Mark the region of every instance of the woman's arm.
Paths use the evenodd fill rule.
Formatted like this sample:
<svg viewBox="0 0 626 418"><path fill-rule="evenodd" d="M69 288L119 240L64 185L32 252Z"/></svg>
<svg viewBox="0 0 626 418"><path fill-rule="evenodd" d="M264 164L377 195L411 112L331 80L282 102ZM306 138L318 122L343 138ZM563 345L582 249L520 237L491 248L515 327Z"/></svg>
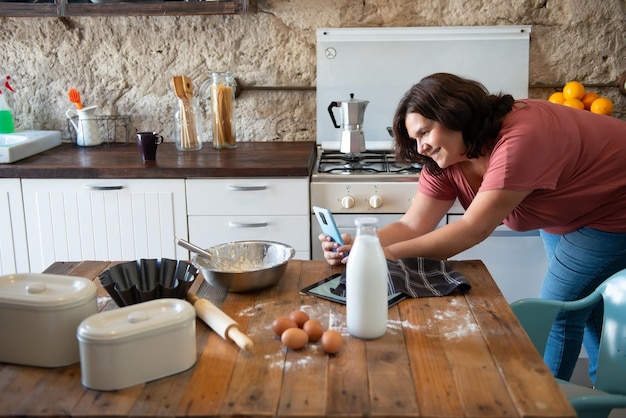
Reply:
<svg viewBox="0 0 626 418"><path fill-rule="evenodd" d="M380 228L378 232L379 238L383 247L396 243L412 239L430 232L434 230L454 203L454 200L448 201L435 199L418 191L415 196L408 210L402 218L397 221Z"/></svg>
<svg viewBox="0 0 626 418"><path fill-rule="evenodd" d="M409 240L423 234L433 231L450 208L455 201L448 201L438 200L423 194L418 191L415 196L410 207L404 216L400 220L380 228L378 232L379 238L383 247L397 242ZM332 242L325 234L320 234L319 237L325 258L331 266L347 262L347 256L353 244L353 237L345 233L341 235L345 244L340 247L336 242Z"/></svg>
<svg viewBox="0 0 626 418"><path fill-rule="evenodd" d="M433 219L439 215L439 220L451 206L453 202L446 202L447 206L442 215L441 210L446 205L433 203L425 203L421 197L400 221L389 226L389 233L386 227L381 229L380 234L386 257L392 260L408 257L424 257L440 259L446 259L474 246L487 238L509 213L528 195L530 191L492 190L478 193L460 220L430 232L422 230L427 226L432 226ZM424 213L429 207L436 212L433 216ZM420 214L427 217L420 220L416 217ZM406 228L399 228L398 223L402 224ZM426 197L427 202L434 199Z"/></svg>

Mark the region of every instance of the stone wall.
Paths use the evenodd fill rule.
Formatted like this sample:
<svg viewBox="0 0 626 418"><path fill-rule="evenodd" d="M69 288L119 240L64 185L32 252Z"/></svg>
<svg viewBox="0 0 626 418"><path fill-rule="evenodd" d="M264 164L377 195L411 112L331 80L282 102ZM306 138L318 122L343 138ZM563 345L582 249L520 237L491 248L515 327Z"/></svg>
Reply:
<svg viewBox="0 0 626 418"><path fill-rule="evenodd" d="M14 112L17 129L54 129L64 131L65 138L69 140L65 111L72 107L66 95L70 86L79 89L85 105L98 105L100 115L122 114L132 116L132 131L156 130L171 140L177 102L170 77L175 74L187 74L197 86L213 71L232 71L244 87L238 102L238 141L298 141L315 139L315 30L319 27L374 27L496 25L532 25L530 52L530 97L544 98L568 81L573 79L598 86L590 88L613 100L616 108L613 116L626 120L626 96L620 95L615 85L618 78L626 72L626 0L314 0L259 0L259 13L237 16L54 18L0 18L0 71L13 77L17 93L6 98ZM245 86L270 87L246 90Z"/></svg>

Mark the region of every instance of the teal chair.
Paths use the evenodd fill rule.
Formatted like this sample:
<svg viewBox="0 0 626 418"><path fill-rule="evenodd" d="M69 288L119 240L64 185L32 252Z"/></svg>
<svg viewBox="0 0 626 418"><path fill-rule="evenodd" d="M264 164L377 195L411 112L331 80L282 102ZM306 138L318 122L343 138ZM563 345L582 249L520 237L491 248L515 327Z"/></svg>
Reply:
<svg viewBox="0 0 626 418"><path fill-rule="evenodd" d="M626 408L626 268L611 276L590 295L582 299L568 302L533 298L516 301L511 304L512 309L540 354L544 352L550 329L558 311L573 311L593 305L604 299L604 313L603 330L601 338L595 388L587 388L557 379L579 417L608 417L613 408Z"/></svg>

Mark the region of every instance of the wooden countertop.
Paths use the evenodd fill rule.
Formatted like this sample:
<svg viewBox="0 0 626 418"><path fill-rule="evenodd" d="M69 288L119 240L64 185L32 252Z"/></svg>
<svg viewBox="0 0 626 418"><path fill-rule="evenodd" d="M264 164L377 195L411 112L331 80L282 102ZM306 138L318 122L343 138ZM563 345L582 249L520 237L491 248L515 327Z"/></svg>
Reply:
<svg viewBox="0 0 626 418"><path fill-rule="evenodd" d="M51 369L0 364L0 416L181 416L229 417L234 416L324 417L369 416L397 417L576 417L574 412L481 261L451 261L452 266L466 275L473 288L465 295L405 300L390 308L387 334L380 339L365 341L348 336L345 326L345 306L299 294L299 289L340 270L322 261L291 260L279 285L257 293L235 294L210 287L199 277L190 290L213 302L239 323L255 345L253 352L240 351L236 345L221 338L200 320L196 320L197 363L187 371L119 391L103 392L86 389L80 384L80 364ZM296 309L302 309L325 326L343 332L344 347L336 355L325 355L318 344L311 343L300 351L286 350L272 331L271 324L276 317L286 315ZM45 272L94 278L111 263L105 262L56 262ZM118 309L96 280L99 287L98 300L101 310Z"/></svg>
<svg viewBox="0 0 626 418"><path fill-rule="evenodd" d="M168 178L215 177L308 177L311 173L316 157L316 144L312 141L305 142L246 142L238 143L236 148L217 150L209 143L205 143L200 151L178 151L171 141L158 146L156 161L143 164L136 143L106 145L95 147L80 147L67 143L47 151L11 164L0 164L0 178Z"/></svg>

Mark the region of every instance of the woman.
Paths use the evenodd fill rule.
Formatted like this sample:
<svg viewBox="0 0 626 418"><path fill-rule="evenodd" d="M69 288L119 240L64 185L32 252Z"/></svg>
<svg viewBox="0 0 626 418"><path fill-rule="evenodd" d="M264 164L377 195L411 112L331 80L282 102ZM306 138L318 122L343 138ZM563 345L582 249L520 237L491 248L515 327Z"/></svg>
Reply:
<svg viewBox="0 0 626 418"><path fill-rule="evenodd" d="M418 162L424 166L419 179L419 189L408 212L398 221L379 229L379 236L387 258L391 260L407 257L424 257L446 259L484 241L501 222L516 231L540 229L550 266L542 284L541 298L574 300L588 295L611 274L626 267L626 178L623 167L626 162L626 122L607 116L594 114L541 100L515 100L508 94L492 95L479 83L450 74L438 73L424 78L406 93L395 112L393 126L397 157L406 162ZM585 346L590 358L590 376L594 383L602 315L602 306L589 312L560 315L552 330L544 358L556 377L569 380L579 354L584 333ZM325 257L330 264L345 263L353 238L344 233L345 245L340 246L320 234ZM466 210L462 218L457 222L435 229L457 198Z"/></svg>

